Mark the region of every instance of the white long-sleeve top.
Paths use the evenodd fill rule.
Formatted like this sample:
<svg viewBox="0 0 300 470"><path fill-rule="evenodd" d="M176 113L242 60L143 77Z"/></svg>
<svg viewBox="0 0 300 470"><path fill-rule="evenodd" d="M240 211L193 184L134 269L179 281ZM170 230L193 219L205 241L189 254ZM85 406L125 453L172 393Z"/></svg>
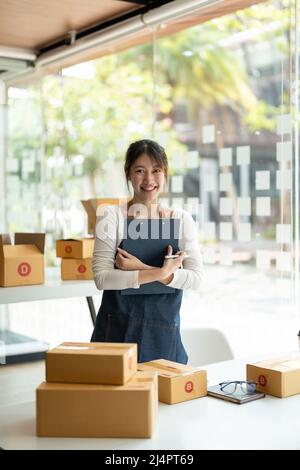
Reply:
<svg viewBox="0 0 300 470"><path fill-rule="evenodd" d="M97 217L95 235L95 241L92 266L95 284L99 290L120 290L130 288L139 288L138 277L139 271L128 271L117 269L114 267L117 248L122 240L124 232L124 211L118 206L110 205L101 210L101 215ZM203 266L202 257L197 239L197 227L191 215L186 210L174 209L171 217L180 219L179 249L185 251L188 256L183 262L183 268L175 270L172 281L167 286L179 289L190 289L197 290L200 286L203 276Z"/></svg>

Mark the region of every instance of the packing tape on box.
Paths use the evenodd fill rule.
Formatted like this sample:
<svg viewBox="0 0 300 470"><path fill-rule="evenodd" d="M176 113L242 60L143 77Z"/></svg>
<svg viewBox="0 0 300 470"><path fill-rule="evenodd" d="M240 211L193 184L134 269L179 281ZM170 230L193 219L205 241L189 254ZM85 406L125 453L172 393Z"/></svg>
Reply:
<svg viewBox="0 0 300 470"><path fill-rule="evenodd" d="M191 369L192 370L188 371L171 366L160 364L158 364L154 362L150 362L143 364L146 366L148 366L152 368L164 370L162 371L166 372L170 372L170 374L163 374L167 376L171 376L175 373L182 375L190 375L195 372L195 370L191 368Z"/></svg>
<svg viewBox="0 0 300 470"><path fill-rule="evenodd" d="M100 349L107 350L127 349L129 345L123 344L113 346L104 343L103 345L99 346L93 345L89 346L71 345L60 345L54 348L55 349L78 350L96 350ZM129 357L133 357L133 350L129 349L128 353Z"/></svg>
<svg viewBox="0 0 300 470"><path fill-rule="evenodd" d="M276 369L291 370L300 368L300 355L298 354L296 355L299 357L293 358L280 358L272 361L268 361L258 362L254 364L255 366L265 368L272 369Z"/></svg>

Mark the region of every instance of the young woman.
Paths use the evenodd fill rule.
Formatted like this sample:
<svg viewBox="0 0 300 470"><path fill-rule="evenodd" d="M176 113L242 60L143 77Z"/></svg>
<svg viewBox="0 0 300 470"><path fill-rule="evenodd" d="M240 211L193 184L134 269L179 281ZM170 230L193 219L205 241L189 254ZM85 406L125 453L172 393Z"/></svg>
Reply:
<svg viewBox="0 0 300 470"><path fill-rule="evenodd" d="M198 289L202 278L202 260L197 240L196 224L190 214L184 210L163 208L159 203L158 196L163 191L168 175L168 162L164 149L153 140L141 140L131 144L127 150L124 168L127 182L131 182L133 190L133 198L123 206L106 206L101 216L97 218L93 264L94 278L97 288L104 291L91 341L100 342L125 342L138 344L138 362L144 362L162 358L186 364L188 358L180 338L180 308L184 289ZM128 217L151 218L180 218L180 234L177 258L165 258L163 265L159 268L146 265L133 255L122 249L124 221ZM175 289L175 294L153 294L121 295L121 289L135 288L153 281L157 281ZM169 244L166 255L172 255L172 248Z"/></svg>

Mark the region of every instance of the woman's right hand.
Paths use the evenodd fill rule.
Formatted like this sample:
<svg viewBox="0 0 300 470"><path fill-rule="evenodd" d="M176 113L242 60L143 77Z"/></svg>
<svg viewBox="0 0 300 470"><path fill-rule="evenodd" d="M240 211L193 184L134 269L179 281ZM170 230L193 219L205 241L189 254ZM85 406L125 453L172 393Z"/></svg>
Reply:
<svg viewBox="0 0 300 470"><path fill-rule="evenodd" d="M183 251L177 251L179 252L175 253L179 257L177 258L173 258L165 259L162 268L161 267L164 277L166 278L170 277L178 268L182 267L182 263L186 255L187 254ZM173 246L169 245L167 250L167 254L168 256L172 255L172 247Z"/></svg>

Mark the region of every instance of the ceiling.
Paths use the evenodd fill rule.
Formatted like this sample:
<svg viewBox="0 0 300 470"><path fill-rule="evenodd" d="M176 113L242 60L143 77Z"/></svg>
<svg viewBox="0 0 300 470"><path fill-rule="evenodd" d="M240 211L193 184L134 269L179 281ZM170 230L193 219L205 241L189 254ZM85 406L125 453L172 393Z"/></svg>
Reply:
<svg viewBox="0 0 300 470"><path fill-rule="evenodd" d="M31 69L35 70L35 65L44 57L61 50L71 49L75 52L60 62L59 66L64 67L95 58L108 53L116 52L128 47L146 42L151 40L151 28L144 27L125 37L94 47L76 47L87 43L90 37L101 34L122 23L139 18L144 14L146 19L148 11L152 11L169 3L175 5L184 4L184 0L137 0L133 1L115 0L0 0L0 79L7 80ZM186 2L195 4L195 10L191 13L177 18L167 22L164 29L158 30L157 35L160 37L212 19L266 0L201 0L197 1L185 0Z"/></svg>

